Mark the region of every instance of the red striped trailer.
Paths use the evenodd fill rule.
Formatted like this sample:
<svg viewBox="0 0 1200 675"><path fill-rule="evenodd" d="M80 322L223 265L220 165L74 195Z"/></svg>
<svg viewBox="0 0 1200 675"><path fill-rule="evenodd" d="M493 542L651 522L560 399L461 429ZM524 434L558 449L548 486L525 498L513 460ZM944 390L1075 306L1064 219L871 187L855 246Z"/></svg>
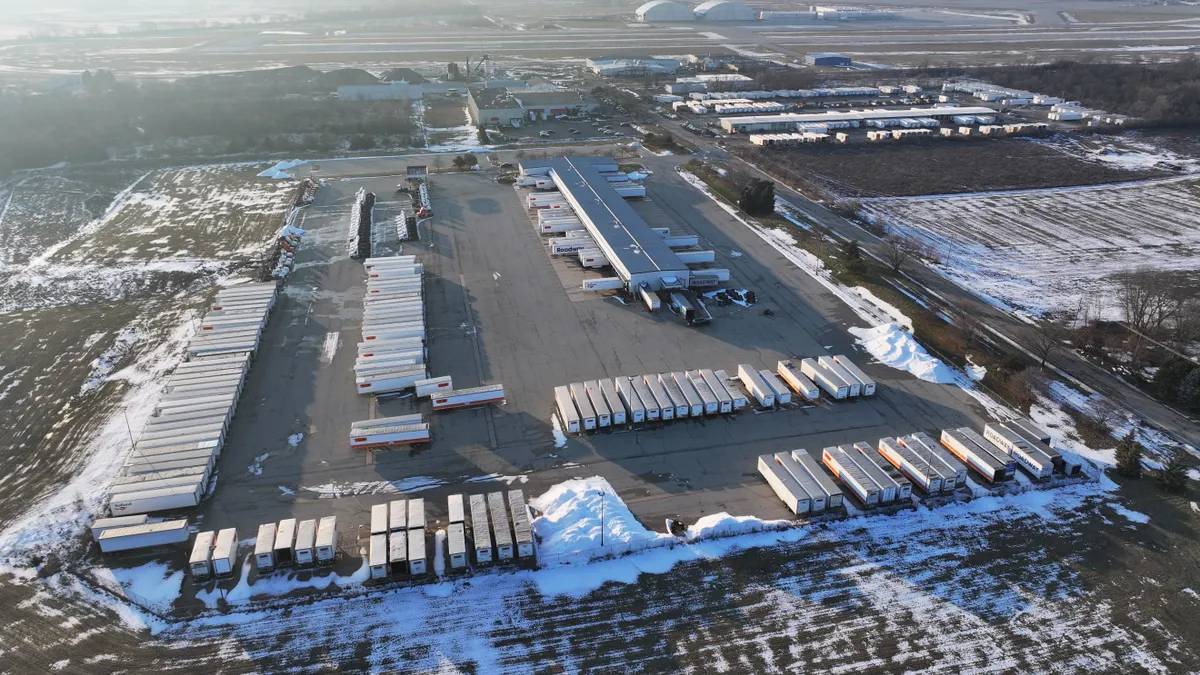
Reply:
<svg viewBox="0 0 1200 675"><path fill-rule="evenodd" d="M442 410L479 405L496 402L503 402L505 399L503 385L496 384L442 393L432 399L432 406L434 410Z"/></svg>

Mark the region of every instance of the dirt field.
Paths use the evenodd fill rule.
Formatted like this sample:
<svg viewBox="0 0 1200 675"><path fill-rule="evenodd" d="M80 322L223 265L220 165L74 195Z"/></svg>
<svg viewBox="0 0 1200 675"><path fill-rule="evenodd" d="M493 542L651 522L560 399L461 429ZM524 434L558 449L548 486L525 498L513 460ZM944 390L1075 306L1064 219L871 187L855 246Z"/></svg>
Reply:
<svg viewBox="0 0 1200 675"><path fill-rule="evenodd" d="M1150 264L1158 269L1195 270L1200 256L1200 223L1193 208L1200 191L1197 180L1177 178L1116 186L1099 186L1010 193L873 200L864 201L861 212L870 220L923 239L940 253L943 272L976 292L1037 313L1075 308L1081 299L1090 302L1097 296L1106 297L1105 308L1116 313L1110 276Z"/></svg>
<svg viewBox="0 0 1200 675"><path fill-rule="evenodd" d="M1019 139L949 142L938 140L924 144L845 147L841 146L801 146L752 154L750 161L757 161L757 157L791 165L803 177L843 197L875 197L944 194L1098 184L1113 181L1127 181L1166 175L1162 170L1131 171L1080 160L1045 144Z"/></svg>

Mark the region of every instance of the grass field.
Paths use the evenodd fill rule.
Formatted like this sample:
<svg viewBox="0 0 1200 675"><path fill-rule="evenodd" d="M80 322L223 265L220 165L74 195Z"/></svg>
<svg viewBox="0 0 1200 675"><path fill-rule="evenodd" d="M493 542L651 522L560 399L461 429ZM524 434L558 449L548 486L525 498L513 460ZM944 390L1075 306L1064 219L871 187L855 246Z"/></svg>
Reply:
<svg viewBox="0 0 1200 675"><path fill-rule="evenodd" d="M1174 270L1195 270L1200 264L1200 218L1194 206L1200 195L1200 179L1170 179L1133 184L939 197L864 200L861 211L870 220L919 238L935 248L942 260L941 272L977 293L1035 313L1074 308L1082 298L1090 300L1098 294L1111 296L1111 276L1143 266Z"/></svg>

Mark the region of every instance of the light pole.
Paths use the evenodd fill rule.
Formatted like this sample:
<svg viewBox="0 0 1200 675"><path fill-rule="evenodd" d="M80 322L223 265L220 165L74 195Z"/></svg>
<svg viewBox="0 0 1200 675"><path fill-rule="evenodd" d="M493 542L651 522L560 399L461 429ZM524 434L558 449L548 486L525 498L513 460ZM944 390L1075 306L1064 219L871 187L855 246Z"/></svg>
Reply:
<svg viewBox="0 0 1200 675"><path fill-rule="evenodd" d="M604 545L604 535L605 529L604 525L605 517L605 499L606 493L602 490L599 492L601 500L601 547L605 546Z"/></svg>

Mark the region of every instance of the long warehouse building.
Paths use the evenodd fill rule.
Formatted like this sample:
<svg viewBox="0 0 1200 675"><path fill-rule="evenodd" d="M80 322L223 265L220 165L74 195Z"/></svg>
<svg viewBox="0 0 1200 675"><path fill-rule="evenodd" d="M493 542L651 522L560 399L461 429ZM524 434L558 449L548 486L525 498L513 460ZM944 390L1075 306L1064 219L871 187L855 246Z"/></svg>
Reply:
<svg viewBox="0 0 1200 675"><path fill-rule="evenodd" d="M789 113L773 115L758 115L721 117L719 121L722 130L728 133L779 132L795 130L799 124L822 124L834 122L848 122L851 127L864 126L870 120L915 118L932 118L944 122L961 115L995 115L996 111L991 108L975 106L947 106L943 107L917 107L900 110L865 110L835 111L815 113Z"/></svg>
<svg viewBox="0 0 1200 675"><path fill-rule="evenodd" d="M670 247L661 235L653 230L613 188L601 171L616 171L616 163L609 157L560 157L551 159L520 163L521 173L525 175L546 175L551 178L629 291L634 294L644 282L651 291L688 287L690 274L689 268Z"/></svg>

